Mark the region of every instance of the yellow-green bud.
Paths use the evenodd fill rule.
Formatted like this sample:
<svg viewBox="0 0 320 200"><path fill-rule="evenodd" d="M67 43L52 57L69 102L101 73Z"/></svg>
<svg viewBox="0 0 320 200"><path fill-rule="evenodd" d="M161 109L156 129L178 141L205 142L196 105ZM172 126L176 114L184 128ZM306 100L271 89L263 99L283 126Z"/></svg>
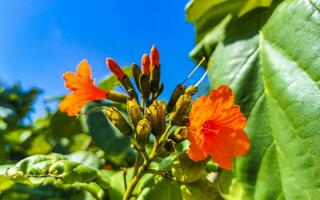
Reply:
<svg viewBox="0 0 320 200"><path fill-rule="evenodd" d="M151 69L150 76L150 80L151 90L153 93L157 93L159 91L160 79L160 66L156 66L158 67L152 67Z"/></svg>
<svg viewBox="0 0 320 200"><path fill-rule="evenodd" d="M131 120L134 127L136 127L138 123L143 117L143 111L141 107L138 103L136 99L132 99L127 101L127 112Z"/></svg>
<svg viewBox="0 0 320 200"><path fill-rule="evenodd" d="M140 88L139 79L141 72L141 71L138 65L136 64L132 64L132 74L136 85L139 90L140 91L141 91Z"/></svg>
<svg viewBox="0 0 320 200"><path fill-rule="evenodd" d="M173 111L170 115L170 119L172 123L172 124L176 125L181 126L185 125L186 121L184 118L184 114L185 115L188 108L192 100L192 99L191 95L187 94L183 94L185 95L181 95L176 103L176 104Z"/></svg>
<svg viewBox="0 0 320 200"><path fill-rule="evenodd" d="M120 112L119 110L114 107L110 107L112 108L106 108L105 114L107 118L111 121L116 128L125 135L131 135L132 131L131 127L130 126L126 120Z"/></svg>
<svg viewBox="0 0 320 200"><path fill-rule="evenodd" d="M146 118L151 122L152 128L152 132L155 136L159 136L160 135L165 131L166 127L166 105L164 102L160 101L153 101L153 103L147 108L146 113Z"/></svg>
<svg viewBox="0 0 320 200"><path fill-rule="evenodd" d="M136 138L137 142L142 145L144 145L148 143L149 141L149 137L151 132L152 126L151 128L151 124L147 119L144 119L140 120L136 128L137 133Z"/></svg>
<svg viewBox="0 0 320 200"><path fill-rule="evenodd" d="M207 160L196 162L190 159L185 150L176 157L172 165L172 172L174 176L179 182L184 183L190 183L198 180L205 171L205 167Z"/></svg>
<svg viewBox="0 0 320 200"><path fill-rule="evenodd" d="M170 136L170 138L176 142L180 142L186 139L187 139L189 131L188 127L184 126L183 127L179 127L176 129L175 130Z"/></svg>
<svg viewBox="0 0 320 200"><path fill-rule="evenodd" d="M189 94L192 95L198 92L198 87L194 86L189 86L187 89L186 87L185 94Z"/></svg>
<svg viewBox="0 0 320 200"><path fill-rule="evenodd" d="M137 94L128 76L123 77L125 78L119 79L118 79L125 88L131 98L139 99L138 98Z"/></svg>
<svg viewBox="0 0 320 200"><path fill-rule="evenodd" d="M139 80L140 90L143 98L145 99L149 97L150 92L150 88L149 75L145 74L140 74Z"/></svg>
<svg viewBox="0 0 320 200"><path fill-rule="evenodd" d="M170 113L174 107L179 97L184 94L185 90L185 86L181 84L177 85L171 96L167 105L167 112Z"/></svg>

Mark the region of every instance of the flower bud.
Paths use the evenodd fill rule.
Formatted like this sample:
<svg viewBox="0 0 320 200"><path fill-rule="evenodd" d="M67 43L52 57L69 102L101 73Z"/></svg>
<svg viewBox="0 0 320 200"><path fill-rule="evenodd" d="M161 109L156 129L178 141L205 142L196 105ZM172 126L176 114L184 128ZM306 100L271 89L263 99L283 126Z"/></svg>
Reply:
<svg viewBox="0 0 320 200"><path fill-rule="evenodd" d="M126 103L129 98L130 97L126 95L115 91L108 91L107 96L107 98L113 101L121 103Z"/></svg>
<svg viewBox="0 0 320 200"><path fill-rule="evenodd" d="M139 121L137 126L136 129L137 133L136 138L137 142L141 145L144 145L148 143L149 142L149 138L151 131L152 127L150 122L146 119L143 119Z"/></svg>
<svg viewBox="0 0 320 200"><path fill-rule="evenodd" d="M106 58L106 63L112 73L120 80L124 78L125 76L126 78L126 75L122 70L120 66L111 58Z"/></svg>
<svg viewBox="0 0 320 200"><path fill-rule="evenodd" d="M143 74L144 74L148 75L150 72L150 60L147 54L144 54L141 59L142 73Z"/></svg>
<svg viewBox="0 0 320 200"><path fill-rule="evenodd" d="M137 64L133 64L132 67L132 74L136 85L139 90L140 91L141 91L140 88L139 79L141 72L141 71L138 65Z"/></svg>
<svg viewBox="0 0 320 200"><path fill-rule="evenodd" d="M159 89L160 81L160 67L154 67L156 68L151 68L150 78L150 82L151 90L153 93L157 93Z"/></svg>
<svg viewBox="0 0 320 200"><path fill-rule="evenodd" d="M152 132L155 136L159 136L160 135L165 131L166 127L166 105L164 102L160 101L153 101L153 103L147 108L146 113L146 118L151 122L152 128Z"/></svg>
<svg viewBox="0 0 320 200"><path fill-rule="evenodd" d="M140 74L139 81L140 89L142 96L142 98L147 99L149 97L150 91L150 87L149 76L145 74Z"/></svg>
<svg viewBox="0 0 320 200"><path fill-rule="evenodd" d="M189 86L187 89L186 87L185 94L189 94L192 95L198 92L198 87L196 86Z"/></svg>
<svg viewBox="0 0 320 200"><path fill-rule="evenodd" d="M130 126L126 120L120 112L119 110L114 107L110 107L112 108L106 108L105 115L117 129L125 135L131 135L132 131L131 127Z"/></svg>
<svg viewBox="0 0 320 200"><path fill-rule="evenodd" d="M182 94L184 94L185 90L185 86L181 84L180 84L178 85L177 85L171 96L167 105L167 112L170 113L174 107L177 101Z"/></svg>
<svg viewBox="0 0 320 200"><path fill-rule="evenodd" d="M141 107L138 103L136 99L132 99L127 101L127 112L131 120L134 127L136 127L138 123L143 117L143 112Z"/></svg>
<svg viewBox="0 0 320 200"><path fill-rule="evenodd" d="M160 63L160 56L158 51L156 47L154 46L156 45L153 45L150 51L150 55L151 67L159 67Z"/></svg>
<svg viewBox="0 0 320 200"><path fill-rule="evenodd" d="M151 61L150 67L151 65L150 80L151 90L153 93L157 93L159 89L160 79L160 58L159 53L156 47L153 45L150 51L150 63Z"/></svg>
<svg viewBox="0 0 320 200"><path fill-rule="evenodd" d="M174 176L179 182L184 183L189 183L197 181L205 171L205 167L207 160L196 162L190 159L185 150L177 156L172 165L172 172Z"/></svg>
<svg viewBox="0 0 320 200"><path fill-rule="evenodd" d="M124 87L128 93L131 98L135 98L138 99L137 94L128 76L124 73L119 65L111 58L107 58L106 61L106 63L110 70L118 79Z"/></svg>
<svg viewBox="0 0 320 200"><path fill-rule="evenodd" d="M186 121L186 119L184 119L184 115L185 115L188 108L190 104L192 99L191 95L187 94L183 94L185 95L181 95L175 105L173 112L169 116L172 123L172 124L180 126L185 125Z"/></svg>
<svg viewBox="0 0 320 200"><path fill-rule="evenodd" d="M175 130L170 136L170 138L176 142L180 142L186 139L187 139L188 135L189 132L188 127L184 126L183 127L179 127L176 129Z"/></svg>
<svg viewBox="0 0 320 200"><path fill-rule="evenodd" d="M131 98L134 98L138 100L138 97L136 92L129 78L130 77L125 76L127 77L123 77L125 78L119 80L126 90Z"/></svg>

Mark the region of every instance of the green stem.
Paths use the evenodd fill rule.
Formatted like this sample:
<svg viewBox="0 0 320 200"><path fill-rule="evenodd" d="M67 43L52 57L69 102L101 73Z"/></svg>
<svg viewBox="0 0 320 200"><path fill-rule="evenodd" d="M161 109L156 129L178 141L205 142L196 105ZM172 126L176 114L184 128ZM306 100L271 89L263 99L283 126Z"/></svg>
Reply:
<svg viewBox="0 0 320 200"><path fill-rule="evenodd" d="M140 161L142 157L141 153L138 151L137 154L134 165L134 169L133 176L136 176L137 173L140 165Z"/></svg>
<svg viewBox="0 0 320 200"><path fill-rule="evenodd" d="M150 155L148 158L146 158L142 166L138 169L136 174L131 180L124 194L123 199L124 200L128 200L131 198L132 194L133 191L137 184L146 172L150 164L157 156L157 151L159 146L163 144L165 139L166 139L168 133L172 126L170 123L166 130L160 138L159 140L155 139Z"/></svg>

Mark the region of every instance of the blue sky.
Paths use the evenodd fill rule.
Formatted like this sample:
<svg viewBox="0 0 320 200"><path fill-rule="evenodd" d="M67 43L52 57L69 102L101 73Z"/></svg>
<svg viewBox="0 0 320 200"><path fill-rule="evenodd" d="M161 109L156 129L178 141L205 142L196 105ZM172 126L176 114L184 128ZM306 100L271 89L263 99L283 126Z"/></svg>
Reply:
<svg viewBox="0 0 320 200"><path fill-rule="evenodd" d="M164 0L160 1L140 0L135 1L129 0L120 1L116 0L98 0L94 1L58 0L9 0L0 2L0 80L10 84L18 82L25 88L36 86L45 91L36 105L36 116L43 114L43 105L40 99L66 94L68 90L64 88L61 76L65 71L75 71L77 64L84 58L88 59L93 69L93 75L99 83L109 72L105 65L105 57L113 57L121 65L125 66L134 62L140 64L140 58L142 54L148 52L152 44L156 44L160 52L162 68L162 79L165 85L164 97L168 97L176 83L181 82L195 64L187 55L194 45L194 29L193 25L185 21L184 7L188 0ZM194 78L195 82L200 75L200 71Z"/></svg>

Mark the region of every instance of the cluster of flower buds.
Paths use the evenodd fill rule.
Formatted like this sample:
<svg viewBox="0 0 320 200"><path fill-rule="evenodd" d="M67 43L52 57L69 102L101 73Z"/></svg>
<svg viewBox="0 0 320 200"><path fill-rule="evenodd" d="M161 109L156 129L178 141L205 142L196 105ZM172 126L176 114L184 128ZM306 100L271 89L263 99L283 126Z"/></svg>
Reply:
<svg viewBox="0 0 320 200"><path fill-rule="evenodd" d="M107 58L106 62L110 70L118 79L130 98L126 101L127 113L130 120L128 121L117 108L107 108L105 114L108 119L124 134L129 136L135 140L138 146L143 146L149 143L151 134L156 138L163 138L163 144L159 153L164 156L168 153L172 152L175 144L184 140L187 139L188 133L187 123L188 119L186 114L192 100L192 95L198 91L196 86L185 87L183 84L178 84L172 94L168 102L168 103L157 99L163 90L163 85L160 80L160 57L157 49L154 45L150 51L150 58L147 53L143 55L141 59L141 68L136 64L132 64L132 72L138 93L129 78L123 71L119 65L112 58ZM168 130L173 126L178 127L174 130ZM141 97L141 104L138 102L140 101L139 97Z"/></svg>

